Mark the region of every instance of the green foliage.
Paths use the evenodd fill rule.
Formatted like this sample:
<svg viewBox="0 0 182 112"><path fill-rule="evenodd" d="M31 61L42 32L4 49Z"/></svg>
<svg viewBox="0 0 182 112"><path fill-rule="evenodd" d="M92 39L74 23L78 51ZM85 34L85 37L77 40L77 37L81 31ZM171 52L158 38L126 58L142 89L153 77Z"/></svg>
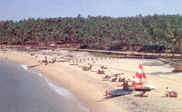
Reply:
<svg viewBox="0 0 182 112"><path fill-rule="evenodd" d="M85 18L80 15L74 18L72 17L47 18L45 19L37 18L39 19L30 18L26 20L16 21L17 22L11 21L0 21L0 40L2 44L5 40L9 44L13 44L17 45L18 44L25 45L29 42L38 42L41 44L48 45L50 41L80 42L82 48L101 49L105 49L118 50L123 47L123 43L127 48L126 49L139 50L134 47L138 46L142 49L145 48L144 51L161 51L161 45L162 47L162 51L165 51L165 49L172 50L178 53L182 48L182 16L178 15L162 15L144 16L140 15L135 17L125 17L115 18L104 16L105 17L97 16L98 17L89 16Z"/></svg>

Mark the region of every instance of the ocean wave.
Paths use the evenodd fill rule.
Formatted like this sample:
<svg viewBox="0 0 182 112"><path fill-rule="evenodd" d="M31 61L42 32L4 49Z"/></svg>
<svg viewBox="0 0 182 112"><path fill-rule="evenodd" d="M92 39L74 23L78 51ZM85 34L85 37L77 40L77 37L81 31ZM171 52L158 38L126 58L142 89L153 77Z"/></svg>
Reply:
<svg viewBox="0 0 182 112"><path fill-rule="evenodd" d="M55 81L51 80L45 76L43 76L40 72L32 71L31 70L32 73L37 74L37 75L45 80L50 88L60 95L67 98L71 98L72 97L73 99L73 96L70 91L63 88L58 85ZM27 65L23 64L21 64L21 67L26 70L29 70Z"/></svg>
<svg viewBox="0 0 182 112"><path fill-rule="evenodd" d="M62 87L54 81L43 75L39 72L35 71L30 71L33 73L37 75L42 79L48 84L49 88L56 92L58 94L62 96L68 100L73 100L71 101L77 102L77 107L78 107L82 110L84 111L82 112L90 112L89 108L76 97L68 90ZM26 70L29 70L27 65L22 64L21 67Z"/></svg>
<svg viewBox="0 0 182 112"><path fill-rule="evenodd" d="M26 70L28 70L28 66L24 64L21 64L21 67Z"/></svg>
<svg viewBox="0 0 182 112"><path fill-rule="evenodd" d="M78 104L77 104L79 108L85 112L90 112L89 108L83 104L79 102Z"/></svg>
<svg viewBox="0 0 182 112"><path fill-rule="evenodd" d="M54 91L60 95L64 97L68 97L66 98L70 97L74 97L73 96L69 90L65 89L64 88L59 86L55 81L50 79L47 77L43 75L39 72L35 71L30 71L35 74L41 78L48 84L49 88L50 88ZM27 70L28 70L28 67L25 65L21 65L21 67Z"/></svg>
<svg viewBox="0 0 182 112"><path fill-rule="evenodd" d="M68 90L61 87L56 84L55 85L53 81L52 83L49 79L45 78L45 79L47 82L50 88L52 89L58 94L64 97L65 98L66 98L77 103L77 107L78 107L82 110L84 111L82 112L90 112L89 108L77 98Z"/></svg>
<svg viewBox="0 0 182 112"><path fill-rule="evenodd" d="M67 90L54 84L47 79L49 87L55 91L57 93L62 96L67 98L71 98L72 96L71 92L70 92Z"/></svg>
<svg viewBox="0 0 182 112"><path fill-rule="evenodd" d="M43 75L39 72L34 71L30 71L35 74L41 78L48 84L49 88L56 92L58 94L64 97L69 98L73 97L73 96L70 91L65 89L61 87L54 81ZM22 68L26 69L27 66L26 65L22 65L21 64Z"/></svg>
<svg viewBox="0 0 182 112"><path fill-rule="evenodd" d="M36 74L41 77L43 77L43 75L39 72L36 73Z"/></svg>

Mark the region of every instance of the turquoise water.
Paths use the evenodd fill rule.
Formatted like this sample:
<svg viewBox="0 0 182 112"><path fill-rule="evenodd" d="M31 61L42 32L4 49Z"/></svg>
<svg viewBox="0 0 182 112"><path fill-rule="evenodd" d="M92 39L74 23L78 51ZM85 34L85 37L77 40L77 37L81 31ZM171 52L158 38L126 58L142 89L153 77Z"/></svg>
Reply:
<svg viewBox="0 0 182 112"><path fill-rule="evenodd" d="M4 60L0 60L0 110L3 112L89 112L89 111L88 107L69 91L65 89L58 84L56 82L49 79L41 74L37 72L28 70L28 68L24 65L19 65L15 63L8 60L2 59Z"/></svg>

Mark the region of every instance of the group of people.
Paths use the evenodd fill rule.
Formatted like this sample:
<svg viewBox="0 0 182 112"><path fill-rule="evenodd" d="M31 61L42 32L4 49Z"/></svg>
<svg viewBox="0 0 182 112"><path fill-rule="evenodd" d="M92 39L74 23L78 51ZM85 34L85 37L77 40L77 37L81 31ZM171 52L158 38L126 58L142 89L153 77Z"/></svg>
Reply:
<svg viewBox="0 0 182 112"><path fill-rule="evenodd" d="M56 62L56 58L52 58L52 60L50 61L48 61L47 56L44 56L44 60L41 61L41 65L43 62L46 66L48 63L55 63Z"/></svg>
<svg viewBox="0 0 182 112"><path fill-rule="evenodd" d="M128 86L132 86L134 88L144 88L145 86L146 80L146 76L143 70L143 68L142 64L139 64L138 70L134 76L133 76L131 80L132 84L131 85L127 84L129 83L129 81L125 79L121 82L123 82L122 86L124 87L122 88L126 90L130 87Z"/></svg>
<svg viewBox="0 0 182 112"><path fill-rule="evenodd" d="M135 90L139 89L142 90L143 88L143 92L145 92L144 90L148 88L148 89L152 89L155 88L151 85L147 84L146 78L146 74L144 73L142 64L140 64L139 63L138 70L134 76L133 75L132 81L132 85L131 85ZM165 96L168 97L177 97L177 92L175 90L171 89L170 90L167 86L166 88L166 92ZM128 90L129 86L128 81L126 80L124 80L122 85L124 90Z"/></svg>

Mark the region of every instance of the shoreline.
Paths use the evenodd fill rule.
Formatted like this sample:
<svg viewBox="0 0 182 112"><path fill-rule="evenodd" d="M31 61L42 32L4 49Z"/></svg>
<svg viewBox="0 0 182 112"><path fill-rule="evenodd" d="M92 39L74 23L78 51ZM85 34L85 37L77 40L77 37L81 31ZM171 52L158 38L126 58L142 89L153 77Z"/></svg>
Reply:
<svg viewBox="0 0 182 112"><path fill-rule="evenodd" d="M36 66L32 69L34 70L41 73L41 74L45 75L51 79L54 80L66 89L67 89L70 91L84 103L87 105L88 105L90 112L112 112L110 111L119 112L125 112L127 111L121 108L123 107L119 107L113 104L113 102L107 101L108 102L103 102L101 101L104 95L104 89L101 88L91 84L93 84L94 83L90 83L85 80L84 79L83 75L88 74L84 72L76 68L76 69L72 66L65 62L66 63L59 63L44 65ZM36 59L32 58L28 53L16 51L8 51L5 53L0 53L0 58L7 58L19 64L24 64L28 66L33 66L39 64ZM77 77L74 76L75 72L77 76ZM67 74L73 74L71 75L67 76L69 75ZM63 69L58 69L61 68Z"/></svg>
<svg viewBox="0 0 182 112"><path fill-rule="evenodd" d="M49 50L32 52L26 52L11 50L10 49L4 53L0 53L0 58L5 57L14 61L20 64L25 64L29 66L34 70L41 73L54 80L66 89L70 91L75 95L88 106L91 112L144 112L179 112L179 110L182 110L182 90L181 86L182 76L181 78L182 73L173 73L171 72L173 68L166 64L158 60L136 59L127 59L109 58L95 57L88 53L78 52L72 52L64 50L57 50L53 51ZM103 81L104 75L98 74L96 72L102 65L106 66L105 74L111 76L117 73L123 73L122 78L130 79L136 72L138 66L141 62L144 66L144 70L147 75L147 82L153 85L157 88L150 92L146 93L146 97L137 97L137 92L134 91L133 93L129 95L111 98L105 98L104 93L106 91L104 90L122 88L117 86L122 83L118 82L112 82L111 80ZM177 98L168 98L164 97L165 91L166 86L175 90L179 93ZM58 59L55 63L50 63L47 65L40 64L40 60L44 59L44 56L47 56L48 60L54 57L58 57L59 61ZM82 68L84 66L88 66L88 63L90 63L92 62L94 66L92 71L83 71ZM81 60L78 65L71 64ZM67 60L72 55L71 61L62 61ZM95 62L91 59L94 58ZM86 60L86 62L81 62Z"/></svg>

